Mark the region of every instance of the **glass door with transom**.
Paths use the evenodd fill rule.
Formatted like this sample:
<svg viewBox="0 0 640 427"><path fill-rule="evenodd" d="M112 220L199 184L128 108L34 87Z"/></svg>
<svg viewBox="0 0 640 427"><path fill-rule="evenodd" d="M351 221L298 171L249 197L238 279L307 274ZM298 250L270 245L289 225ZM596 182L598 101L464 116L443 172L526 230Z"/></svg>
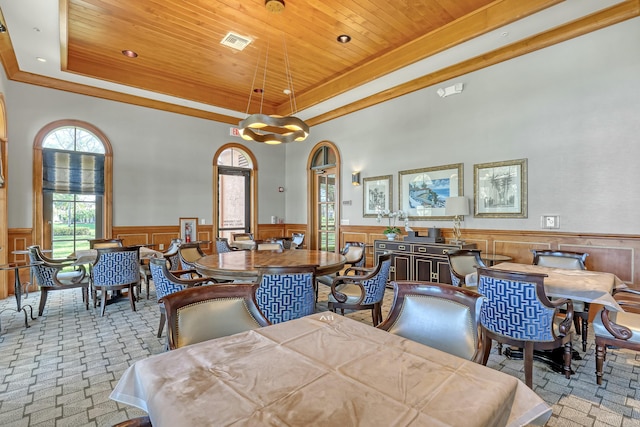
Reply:
<svg viewBox="0 0 640 427"><path fill-rule="evenodd" d="M336 220L336 177L335 168L316 171L314 188L315 192L314 196L315 200L316 213L315 218L315 229L317 248L319 250L335 252L336 248L337 235Z"/></svg>
<svg viewBox="0 0 640 427"><path fill-rule="evenodd" d="M231 237L233 233L246 233L251 232L251 213L250 180L251 170L245 169L219 166L218 171L218 231L219 237L224 237L232 241Z"/></svg>

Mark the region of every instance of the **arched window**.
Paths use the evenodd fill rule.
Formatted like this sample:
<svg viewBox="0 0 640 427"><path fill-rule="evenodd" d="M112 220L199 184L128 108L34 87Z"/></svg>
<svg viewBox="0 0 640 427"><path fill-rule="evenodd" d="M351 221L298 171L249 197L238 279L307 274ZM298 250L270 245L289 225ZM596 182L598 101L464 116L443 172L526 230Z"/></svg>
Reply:
<svg viewBox="0 0 640 427"><path fill-rule="evenodd" d="M89 248L89 239L110 237L111 225L111 213L106 207L111 205L111 148L105 136L96 128L87 123L75 121L60 121L52 123L41 130L36 137L34 148L34 176L39 187L36 191L36 214L34 230L41 230L41 241L36 238L43 246L52 248L54 257L64 257L77 250Z"/></svg>
<svg viewBox="0 0 640 427"><path fill-rule="evenodd" d="M217 236L231 239L233 233L250 233L255 231L256 213L256 194L254 173L257 169L257 163L251 152L241 145L235 144L227 144L219 149L214 158L214 209L216 232Z"/></svg>

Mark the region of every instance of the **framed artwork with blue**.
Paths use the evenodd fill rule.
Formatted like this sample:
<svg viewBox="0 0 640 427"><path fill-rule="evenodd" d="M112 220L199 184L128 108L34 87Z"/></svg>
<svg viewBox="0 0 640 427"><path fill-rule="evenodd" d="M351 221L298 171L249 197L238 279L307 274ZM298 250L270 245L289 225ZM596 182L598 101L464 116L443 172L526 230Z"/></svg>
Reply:
<svg viewBox="0 0 640 427"><path fill-rule="evenodd" d="M463 163L454 164L401 171L399 173L399 197L400 209L405 212L410 220L449 220L453 217L445 215L445 203L447 198L463 195Z"/></svg>

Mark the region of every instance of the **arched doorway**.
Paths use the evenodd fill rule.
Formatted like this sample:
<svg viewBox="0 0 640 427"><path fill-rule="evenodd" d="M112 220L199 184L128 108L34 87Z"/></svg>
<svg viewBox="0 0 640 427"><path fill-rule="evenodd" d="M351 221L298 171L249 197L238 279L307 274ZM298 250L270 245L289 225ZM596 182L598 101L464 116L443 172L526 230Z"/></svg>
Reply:
<svg viewBox="0 0 640 427"><path fill-rule="evenodd" d="M337 148L333 143L327 141L317 144L312 150L308 160L308 202L309 246L312 249L334 252L339 251L340 185L340 157Z"/></svg>
<svg viewBox="0 0 640 427"><path fill-rule="evenodd" d="M257 161L253 154L245 147L241 145L231 143L223 146L217 151L214 157L214 205L213 209L214 217L214 232L217 237L225 237L231 240L232 233L250 233L256 231L257 213L257 192L255 174L257 170Z"/></svg>

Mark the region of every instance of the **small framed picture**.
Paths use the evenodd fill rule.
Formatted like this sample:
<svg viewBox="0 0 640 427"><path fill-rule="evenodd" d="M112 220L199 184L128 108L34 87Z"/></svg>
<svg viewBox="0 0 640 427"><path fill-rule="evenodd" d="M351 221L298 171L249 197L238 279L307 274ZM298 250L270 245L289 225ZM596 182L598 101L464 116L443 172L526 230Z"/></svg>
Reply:
<svg viewBox="0 0 640 427"><path fill-rule="evenodd" d="M411 220L445 220L453 218L445 215L445 208L446 198L455 197L463 194L463 163L447 165L402 171L399 172L400 208Z"/></svg>
<svg viewBox="0 0 640 427"><path fill-rule="evenodd" d="M378 212L387 211L392 211L393 206L392 181L392 175L384 175L386 176L381 176L366 178L363 179L363 185L364 189L363 194L363 217L377 217Z"/></svg>
<svg viewBox="0 0 640 427"><path fill-rule="evenodd" d="M474 216L492 218L527 218L527 159L514 160L474 165Z"/></svg>
<svg viewBox="0 0 640 427"><path fill-rule="evenodd" d="M187 243L197 241L197 228L198 218L179 218L180 232L180 237L183 242Z"/></svg>

